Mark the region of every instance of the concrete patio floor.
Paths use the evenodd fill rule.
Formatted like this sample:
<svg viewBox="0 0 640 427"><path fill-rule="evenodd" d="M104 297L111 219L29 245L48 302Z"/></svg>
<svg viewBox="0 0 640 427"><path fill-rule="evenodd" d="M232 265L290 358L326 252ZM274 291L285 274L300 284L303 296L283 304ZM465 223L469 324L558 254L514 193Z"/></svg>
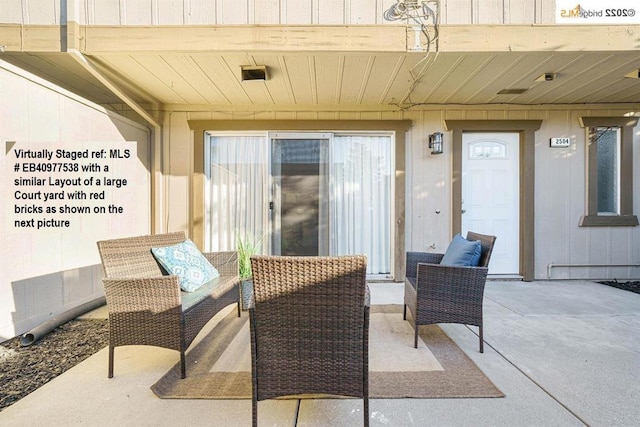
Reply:
<svg viewBox="0 0 640 427"><path fill-rule="evenodd" d="M372 399L370 403L371 426L638 426L640 418L640 295L587 281L546 281L530 282L489 280L485 291L485 354L478 353L477 328L460 325L440 325L507 397L490 399ZM0 426L244 426L251 424L251 402L247 400L162 400L153 394L149 388L179 360L176 352L152 347L132 346L116 348L115 378L107 379L107 349L104 349L0 413ZM362 426L362 401L355 399L341 400L266 401L259 403L260 426ZM398 283L371 283L372 304L402 303L403 285ZM215 324L226 310L208 324L201 336ZM102 307L88 316L104 316L106 312Z"/></svg>

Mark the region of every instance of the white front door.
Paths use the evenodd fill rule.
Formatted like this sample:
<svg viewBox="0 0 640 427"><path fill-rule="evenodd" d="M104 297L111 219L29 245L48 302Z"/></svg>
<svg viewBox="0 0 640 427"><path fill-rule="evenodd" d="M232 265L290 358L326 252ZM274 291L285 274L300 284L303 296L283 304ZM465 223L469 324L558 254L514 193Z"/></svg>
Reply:
<svg viewBox="0 0 640 427"><path fill-rule="evenodd" d="M464 132L463 137L462 170L462 236L468 231L494 235L498 238L493 250L489 267L489 274L517 275L519 271L519 133L484 133Z"/></svg>

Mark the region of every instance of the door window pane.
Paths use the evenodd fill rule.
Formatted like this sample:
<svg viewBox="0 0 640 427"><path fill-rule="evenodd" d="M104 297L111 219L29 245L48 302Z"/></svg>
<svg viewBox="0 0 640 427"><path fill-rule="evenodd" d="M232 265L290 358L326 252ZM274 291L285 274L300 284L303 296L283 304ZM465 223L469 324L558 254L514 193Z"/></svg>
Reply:
<svg viewBox="0 0 640 427"><path fill-rule="evenodd" d="M485 141L481 141L469 144L469 153L468 158L472 160L477 159L507 159L507 149L506 144L498 141L490 140Z"/></svg>

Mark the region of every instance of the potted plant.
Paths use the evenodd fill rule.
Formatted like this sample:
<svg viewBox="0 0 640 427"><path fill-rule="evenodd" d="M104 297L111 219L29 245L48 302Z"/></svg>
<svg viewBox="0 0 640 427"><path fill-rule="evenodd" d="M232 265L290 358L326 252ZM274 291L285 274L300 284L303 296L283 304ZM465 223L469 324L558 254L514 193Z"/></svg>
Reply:
<svg viewBox="0 0 640 427"><path fill-rule="evenodd" d="M252 274L251 269L251 263L250 259L252 255L260 252L261 246L261 239L257 239L245 231L244 233L236 233L236 244L239 260L239 273L241 281L242 303L243 309L247 309L247 305L248 299L253 290Z"/></svg>

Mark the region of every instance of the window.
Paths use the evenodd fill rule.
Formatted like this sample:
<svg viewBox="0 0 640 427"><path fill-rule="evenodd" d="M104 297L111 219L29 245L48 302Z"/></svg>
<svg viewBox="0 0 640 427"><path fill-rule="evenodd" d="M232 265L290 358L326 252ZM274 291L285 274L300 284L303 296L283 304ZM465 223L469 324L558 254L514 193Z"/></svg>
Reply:
<svg viewBox="0 0 640 427"><path fill-rule="evenodd" d="M486 140L486 141L477 142L469 145L469 159L507 159L507 145L499 141Z"/></svg>
<svg viewBox="0 0 640 427"><path fill-rule="evenodd" d="M580 219L579 226L635 226L639 224L637 218L633 213L633 181L632 176L633 160L633 128L637 125L638 118L596 117L582 117L581 126L586 128L587 154L587 214Z"/></svg>
<svg viewBox="0 0 640 427"><path fill-rule="evenodd" d="M620 144L620 127L597 127L595 129L594 140L591 142L596 145L597 170L597 209L598 215L619 215L619 196Z"/></svg>

